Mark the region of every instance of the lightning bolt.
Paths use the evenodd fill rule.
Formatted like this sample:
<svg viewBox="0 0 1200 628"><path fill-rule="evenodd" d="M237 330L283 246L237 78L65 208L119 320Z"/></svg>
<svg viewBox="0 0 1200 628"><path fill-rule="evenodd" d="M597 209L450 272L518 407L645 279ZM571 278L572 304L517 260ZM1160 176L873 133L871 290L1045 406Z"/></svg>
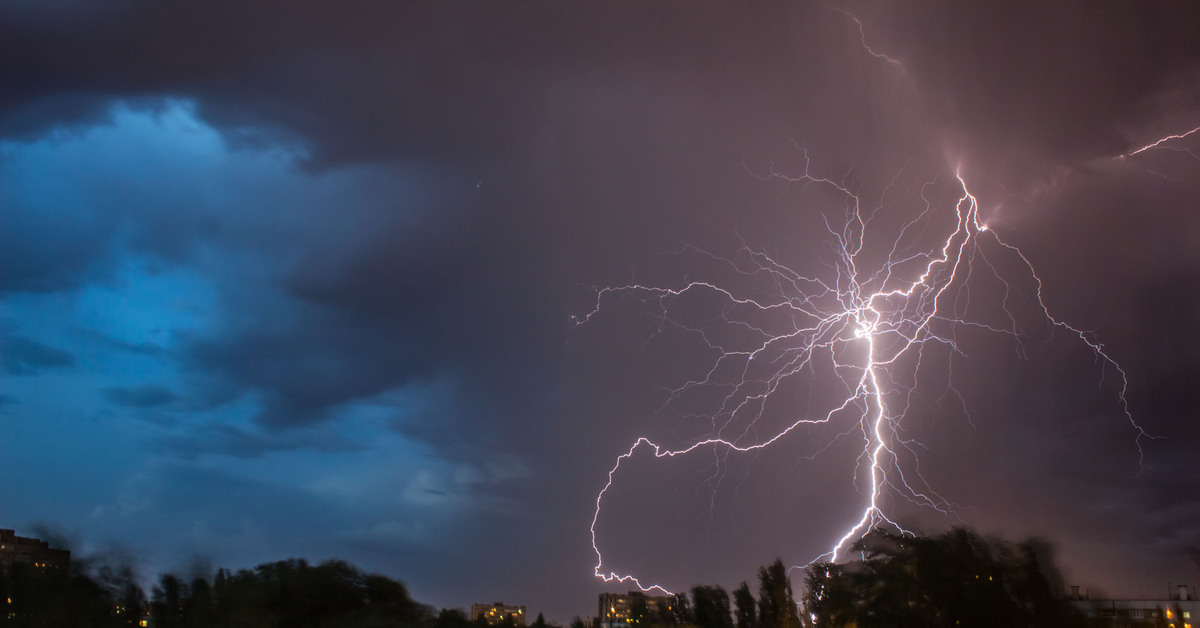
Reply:
<svg viewBox="0 0 1200 628"><path fill-rule="evenodd" d="M856 25L860 38L861 45L866 52L875 58L883 60L903 70L904 66L899 60L885 54L875 51L868 43L864 27L861 21L858 17L846 10L839 7L832 7L832 9L846 15Z"/></svg>
<svg viewBox="0 0 1200 628"><path fill-rule="evenodd" d="M593 574L604 582L630 583L647 592L671 590L607 568L596 535L604 501L624 463L644 451L661 460L706 451L722 456L754 452L776 445L790 434L820 425L838 425L833 441L859 432L863 444L853 480L859 486L859 469L866 475L862 511L816 560L839 561L855 540L879 525L909 533L888 514L884 497L891 496L949 515L953 507L931 487L915 464L903 465L906 456L915 461L920 443L905 434L903 423L918 385L917 375L929 347L946 347L952 356L965 356L956 339L959 330L970 329L1010 337L1023 356L1022 337L1014 302L1021 289L1001 268L1014 268L1032 289L1031 301L1050 328L1061 330L1088 348L1100 364L1102 382L1106 371L1116 374L1116 402L1133 432L1140 468L1144 460L1142 440L1154 438L1136 422L1126 398L1129 380L1124 369L1090 334L1053 315L1043 298L1043 281L1024 252L1006 241L981 218L979 205L959 167L954 168L952 202L936 203L937 178L921 185L917 210L878 251L867 244L902 173L897 173L874 207L865 207L856 192L845 182L814 174L807 151L802 146L803 172L794 176L772 169L767 177L805 186L820 186L845 201L841 221L822 216L834 257L827 276L806 276L745 243L729 258L692 247L686 249L732 271L760 290L717 281L687 281L673 288L633 283L596 289L593 309L574 320L581 326L600 314L605 299L631 295L657 307L661 331L671 325L695 336L717 356L704 375L670 391L668 405L692 390L707 387L727 390L714 412L705 418L711 422L711 435L675 450L641 436L615 460L596 499L590 530L596 561ZM831 367L846 392L823 413L798 417L758 438L767 402L787 383L802 376L816 376L818 366ZM740 343L673 316L675 302L700 293L727 304L721 322L744 333ZM968 318L971 279L990 273L1003 287L1000 323ZM856 25L863 51L904 71L903 63L870 47L862 22L849 11L832 6ZM1122 160L1200 132L1200 127L1168 136L1117 157ZM946 217L945 233L932 246L920 247L914 242ZM949 372L945 389L967 407ZM778 329L763 320L786 321ZM882 261L871 256L883 251Z"/></svg>
<svg viewBox="0 0 1200 628"><path fill-rule="evenodd" d="M1053 316L1042 297L1042 281L1027 257L982 221L978 202L958 168L951 183L939 184L937 177L922 184L914 215L901 225L879 261L872 262L873 231L883 215L884 200L900 178L899 173L884 192L878 206L867 208L846 183L814 174L804 148L803 174L795 176L772 170L769 177L807 186L819 186L845 202L842 221L822 217L834 257L828 276L805 276L744 243L733 257L721 257L696 248L689 249L757 284L776 287L766 293L720 282L693 280L674 287L634 284L598 288L593 309L575 321L582 325L600 314L604 301L624 294L657 306L662 328L672 325L698 337L717 356L705 375L671 391L669 402L693 389L705 387L728 389L717 410L707 417L713 425L710 436L675 450L641 436L616 460L596 498L591 530L597 579L633 584L645 591L669 591L660 584L645 584L631 574L620 574L606 566L596 535L604 501L622 465L642 451L664 459L708 450L722 456L768 449L793 432L817 425L837 425L837 439L860 432L863 444L857 467L864 470L865 499L861 513L818 559L839 560L853 541L878 525L906 532L885 510L885 495L947 514L952 508L906 459L916 460L916 443L902 429L928 346L943 346L954 355L964 355L956 339L957 331L969 328L1011 337L1020 349L1022 335L1009 298L1020 290L1000 268L1016 268L1033 289L1028 297L1050 325L1078 339L1118 378L1117 401L1134 434L1140 462L1142 438L1151 438L1135 421L1126 400L1127 373L1088 333ZM846 393L824 413L798 418L764 438L758 438L766 402L786 383L802 375L815 376L818 363L832 367ZM679 299L702 294L726 303L724 324L736 327L753 340L736 342L675 316ZM1005 287L999 323L968 318L971 277L988 273ZM932 246L918 247L919 235L942 221L948 229ZM764 320L787 322L773 329ZM948 390L957 393L948 374Z"/></svg>
<svg viewBox="0 0 1200 628"><path fill-rule="evenodd" d="M1164 136L1156 141L1141 147L1128 153L1119 156L1121 159L1139 154L1149 150L1157 148L1161 145L1168 142L1185 138L1194 134L1200 131L1200 126L1197 127L1183 133Z"/></svg>

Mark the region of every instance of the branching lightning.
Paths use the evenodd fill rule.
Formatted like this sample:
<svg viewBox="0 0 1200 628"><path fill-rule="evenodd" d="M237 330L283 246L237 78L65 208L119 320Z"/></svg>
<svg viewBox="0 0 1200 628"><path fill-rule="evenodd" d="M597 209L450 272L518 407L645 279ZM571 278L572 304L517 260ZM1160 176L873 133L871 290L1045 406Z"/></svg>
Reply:
<svg viewBox="0 0 1200 628"><path fill-rule="evenodd" d="M928 347L944 347L953 355L965 355L957 338L960 330L969 329L1010 337L1021 353L1023 334L1008 296L1021 292L1018 281L1030 287L1029 301L1051 329L1058 329L1088 348L1104 373L1114 373L1116 403L1130 426L1140 465L1143 440L1153 438L1136 421L1126 399L1128 380L1125 370L1089 333L1053 315L1043 297L1043 281L1026 255L988 226L960 166L954 169L953 184L926 181L920 188L920 203L912 217L881 237L884 202L866 208L855 189L846 182L815 174L807 153L802 147L804 166L799 176L773 170L768 177L805 186L818 186L844 201L844 211L838 221L821 214L834 257L825 275L807 276L744 242L734 255L726 257L691 247L692 251L748 280L745 285L691 279L673 287L635 283L598 288L592 310L575 321L582 325L600 314L606 299L627 295L656 306L663 327L672 325L697 337L716 356L704 375L672 390L668 403L691 390L709 386L727 391L710 416L711 433L683 448L671 448L641 436L616 459L596 500L590 529L597 579L671 593L663 585L645 582L606 566L596 534L605 500L623 464L644 451L661 460L706 451L724 455L750 453L777 445L790 434L817 426L834 426L835 439L861 433L862 443L853 480L864 495L860 513L816 560L839 561L856 540L878 525L908 533L888 512L887 496L947 514L953 510L909 460L916 460L918 444L904 429ZM846 394L813 415L795 416L773 431L763 425L764 406L786 384L816 374L817 365L834 371ZM675 317L675 302L700 294L726 303L724 323L746 332L753 340L747 344L732 343ZM1001 283L1004 293L996 320L967 317L972 278L986 275ZM838 8L855 24L865 52L903 70L901 61L870 48L860 19ZM1167 136L1118 157L1122 160L1199 133L1200 128ZM952 187L951 202L937 201L930 191L939 185ZM920 247L916 242L935 229L944 229L931 246ZM756 321L770 317L788 322L779 330ZM947 373L947 390L962 399ZM747 287L755 282L775 287L766 291Z"/></svg>
<svg viewBox="0 0 1200 628"><path fill-rule="evenodd" d="M748 296L744 288L694 280L675 287L632 284L597 289L595 308L577 321L582 324L597 316L606 297L628 294L657 305L664 323L676 324L701 338L718 356L704 378L687 383L672 392L676 396L694 387L728 385L716 374L732 371L740 374L712 417L712 435L681 449L670 449L641 436L617 459L596 499L590 535L596 556L595 575L605 581L629 582L647 591L667 589L606 568L597 538L597 527L605 497L623 463L644 449L657 458L683 456L702 450L729 453L750 452L770 447L792 432L817 424L834 424L842 436L860 431L864 442L858 466L866 472L862 512L818 559L839 560L853 541L877 525L905 531L883 507L885 494L945 513L951 509L916 469L902 467L902 454L914 456L916 444L902 429L926 346L937 344L961 354L955 331L967 327L1011 336L1019 344L1021 340L1015 314L1003 306L1009 325L999 326L962 317L967 284L973 274L989 272L1008 289L1017 290L1001 273L994 259L1005 254L1036 288L1031 298L1049 324L1079 339L1119 380L1118 402L1135 435L1138 452L1147 433L1135 422L1125 398L1127 379L1123 368L1089 334L1051 315L1042 297L1042 281L1026 256L985 224L980 217L979 204L960 171L955 173L957 198L951 207L938 207L925 193L937 180L921 186L922 208L900 228L881 264L868 269L867 239L880 208L866 210L854 191L841 182L813 174L806 153L804 172L797 177L774 172L770 176L798 184L822 186L845 199L845 222L824 224L837 259L829 277L804 276L745 244L732 259L704 254L745 276L768 277L780 292L769 296ZM833 366L847 392L844 398L819 416L802 416L766 437L754 439L765 403L787 380L811 373L820 359ZM728 322L752 327L760 340L750 347L730 347L672 318L672 302L694 292L727 301L729 311L741 310L797 322L779 333L740 319ZM930 250L911 252L911 235L941 215L953 220L949 233Z"/></svg>

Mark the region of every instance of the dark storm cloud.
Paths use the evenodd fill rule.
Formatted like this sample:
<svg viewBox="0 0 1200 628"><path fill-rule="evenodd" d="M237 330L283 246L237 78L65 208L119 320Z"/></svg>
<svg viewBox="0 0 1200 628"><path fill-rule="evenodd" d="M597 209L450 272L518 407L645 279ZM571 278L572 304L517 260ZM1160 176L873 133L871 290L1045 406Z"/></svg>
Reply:
<svg viewBox="0 0 1200 628"><path fill-rule="evenodd" d="M279 530L285 530L304 536L323 536L331 527L335 529L339 510L328 500L308 492L242 477L215 469L179 464L161 464L123 486L123 501L118 506L101 508L90 514L93 521L132 527L144 538L165 539L184 536L193 552L227 554L229 547L236 547L253 555L253 561L276 560L281 551ZM186 513L187 527L178 527L178 513Z"/></svg>
<svg viewBox="0 0 1200 628"><path fill-rule="evenodd" d="M151 447L178 459L132 489L126 506L168 526L175 508L196 522L197 539L259 542L271 530L339 539L363 549L441 543L445 563L423 556L447 604L466 570L480 596L505 585L520 600L534 578L557 593L562 572L579 573L578 590L557 596L557 620L591 607L586 531L592 500L617 454L644 430L679 435L681 422L661 413L661 387L678 385L703 356L656 351L677 348L646 312L630 313L630 327L572 326L569 316L591 310L589 286L651 277L674 285L691 274L680 244L727 243L729 230L773 251L807 253L798 189L760 180L772 165L796 174L804 145L818 170L865 192L883 188L905 164L929 178L961 160L970 181L991 192L980 199L1046 273L1048 305L1087 330L1097 329L1130 370L1132 407L1140 414L1186 416L1188 384L1195 379L1196 261L1194 171L1182 169L1174 197L1153 187L1127 163L1110 159L1200 113L1195 8L1181 3L925 3L846 5L862 19L866 43L901 62L903 70L867 53L854 22L828 7L797 3L717 4L254 3L250 4L97 2L54 11L26 3L0 3L0 130L6 167L44 140L46 155L0 189L0 296L65 293L122 282L122 264L133 254L148 277L185 269L211 283L213 325L151 320L156 340L93 336L104 347L183 371L179 383L106 382L96 387L110 403L179 415ZM1143 499L1160 538L1190 515L1169 505L1175 482L1147 492L1088 457L1113 450L1130 463L1130 433L1104 409L1077 409L1097 389L1094 378L1069 378L1032 361L960 372L1001 381L969 387L987 398L975 432L962 420L931 439L930 467L947 471L947 493L1006 523L1037 505L1049 511L1086 493L1089 507L1124 513ZM401 512L344 523L328 500L190 465L220 457L257 464L284 454L370 451L370 443L336 433L369 404L384 406L382 423L456 463L454 480L411 484L411 494L438 500L495 499L486 524L431 532ZM471 550L510 546L514 555L566 557L518 584L475 569ZM5 337L0 365L12 375L72 365L72 353L19 336ZM829 488L838 478L799 476L793 459L778 466L812 512L850 508ZM1197 471L1179 459L1195 431L1176 418L1152 418L1170 436L1156 463L1192 479ZM109 149L90 161L53 155L74 138L95 141L97 129L118 129ZM182 119L164 141L130 145L131 116L161 131L172 116ZM208 126L224 141L213 153L182 149ZM767 496L777 483L746 478L745 495ZM761 540L795 537L761 520ZM253 424L212 415L248 407ZM1048 468L1074 479L1059 485L1038 479ZM1130 287L1119 299L1107 291L1113 278ZM262 511L244 520L237 509L261 502ZM1012 462L1025 454L1038 461L1013 473ZM960 455L977 463L978 476L962 472ZM1124 518L1112 517L1113 534L1130 534ZM1174 330L1146 340L1142 329ZM1019 499L1012 486L1038 487Z"/></svg>
<svg viewBox="0 0 1200 628"><path fill-rule="evenodd" d="M272 431L330 420L344 404L440 377L474 379L462 362L511 341L504 336L490 336L491 327L476 324L490 316L486 302L473 306L469 301L496 297L489 288L446 269L460 263L453 259L413 259L407 252L382 245L366 248L366 254L379 257L367 266L352 261L346 269L335 259L303 266L285 280L286 298L295 300L296 315L291 323L266 327L247 325L218 338L194 338L184 343L181 351L188 369L207 379L207 395L212 403L222 403L250 392L261 393L265 402L257 422ZM464 387L466 399L479 394L480 383ZM446 416L441 420L449 424L456 417Z"/></svg>
<svg viewBox="0 0 1200 628"><path fill-rule="evenodd" d="M494 8L468 2L445 5L307 5L303 10L279 2L242 7L233 21L223 10L199 3L148 8L113 2L101 15L85 21L12 22L3 36L8 86L4 102L14 109L35 108L38 98L90 100L98 91L122 95L184 94L199 101L201 115L236 137L239 128L289 129L310 143L316 163L408 157L451 161L485 174L507 175L512 158L585 159L591 166L604 157L580 153L579 141L605 141L587 130L615 123L621 135L631 132L671 135L705 119L729 121L719 111L749 111L774 120L807 98L786 83L790 77L824 73L789 55L790 37L830 39L823 26L828 21L845 28L845 19L782 5L701 8L670 2L638 7L637 20L622 11L544 4ZM740 97L775 80L785 102ZM738 130L758 135L751 120L737 120ZM798 56L818 52L821 47L802 41ZM756 35L730 40L730 27ZM716 127L702 131L706 136L726 132Z"/></svg>
<svg viewBox="0 0 1200 628"><path fill-rule="evenodd" d="M127 137L119 137L117 117L135 112L163 112L162 102L138 109L108 101L106 111L93 127L0 146L4 176L0 178L0 198L7 208L5 229L0 234L0 293L47 293L71 291L90 284L112 282L122 255L129 252L144 253L168 264L187 261L200 243L211 240L216 225L192 183L180 176L186 158L175 156L156 159L147 129L134 129Z"/></svg>
<svg viewBox="0 0 1200 628"><path fill-rule="evenodd" d="M75 356L69 352L38 342L26 337L6 334L0 338L0 366L11 375L31 375L46 369L57 369L71 367L76 364Z"/></svg>
<svg viewBox="0 0 1200 628"><path fill-rule="evenodd" d="M481 67L465 76L454 55L442 56L437 53L480 44L481 19L412 6L406 8L360 7L347 13L328 5L310 5L299 11L282 3L265 3L240 9L238 20L198 3L147 8L114 1L84 20L13 20L4 31L4 74L11 77L2 102L12 112L5 118L18 124L12 133L31 133L43 125L69 123L70 107L58 106L58 115L41 117L29 114L57 102L76 102L75 114L93 116L104 104L95 93L128 96L186 92L200 99L206 115L224 127L279 125L302 127L308 136L320 137L333 152L347 152L333 146L343 134L359 146L348 152L381 154L425 135L425 146L447 146L445 139L468 141L493 128L477 116L482 95L472 84L487 73ZM430 94L445 95L439 124L430 124L431 105ZM448 138L445 133L451 122L462 130ZM345 97L365 91L374 98ZM447 36L439 23L458 35Z"/></svg>
<svg viewBox="0 0 1200 628"><path fill-rule="evenodd" d="M329 411L339 404L361 397L373 395L391 386L404 384L410 366L403 358L404 343L394 339L380 343L367 331L357 333L344 328L331 329L314 322L312 326L273 330L247 330L227 338L199 341L184 350L189 363L200 372L214 375L217 381L211 386L210 399L215 402L223 402L251 390L266 393L265 408L257 420L269 427L310 424L327 418Z"/></svg>
<svg viewBox="0 0 1200 628"><path fill-rule="evenodd" d="M1117 3L1100 10L1085 2L1022 2L988 3L925 2L915 5L866 5L863 17L874 44L902 61L917 83L928 115L939 118L940 131L966 137L976 167L1000 168L1019 177L1038 176L1038 170L1101 156L1116 156L1140 145L1139 139L1168 134L1181 119L1162 119L1164 106L1195 107L1200 94L1196 79L1200 66L1200 48L1194 39L1194 8L1184 3ZM1036 162L1023 164L1013 162L1024 159Z"/></svg>
<svg viewBox="0 0 1200 628"><path fill-rule="evenodd" d="M175 401L178 397L174 392L160 385L148 384L134 387L109 387L102 390L106 399L116 405L133 408L152 408L170 404Z"/></svg>
<svg viewBox="0 0 1200 628"><path fill-rule="evenodd" d="M34 215L18 214L6 221L5 229L0 234L0 293L25 292L49 292L78 287L93 276L98 258L104 258L108 242L104 235L111 231L111 220L72 219L53 228L44 227ZM0 194L10 206L19 203L0 189Z"/></svg>
<svg viewBox="0 0 1200 628"><path fill-rule="evenodd" d="M268 436L231 425L211 423L196 427L185 432L162 437L155 443L186 460L192 460L203 454L215 454L243 458L260 458L271 452L306 450L321 452L349 452L363 450L365 447L322 433L304 433L290 432L282 436Z"/></svg>
<svg viewBox="0 0 1200 628"><path fill-rule="evenodd" d="M152 356L161 356L165 350L162 345L150 342L140 342L134 343L118 339L99 331L90 329L79 330L80 335L90 340L94 340L105 346L135 355Z"/></svg>

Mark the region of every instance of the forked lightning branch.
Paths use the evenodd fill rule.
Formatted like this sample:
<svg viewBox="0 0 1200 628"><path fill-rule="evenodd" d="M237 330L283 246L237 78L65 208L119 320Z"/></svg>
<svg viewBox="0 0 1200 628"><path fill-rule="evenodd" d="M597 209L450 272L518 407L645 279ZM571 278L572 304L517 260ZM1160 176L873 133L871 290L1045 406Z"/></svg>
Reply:
<svg viewBox="0 0 1200 628"><path fill-rule="evenodd" d="M596 529L610 490L617 484L622 465L638 455L660 459L706 452L734 456L779 445L787 434L828 424L840 435L861 434L854 483L861 492L861 512L829 543L827 552L811 559L840 560L853 542L877 525L904 531L886 505L897 499L945 513L950 507L914 465L920 446L903 430L922 361L960 353L958 334L966 329L1010 336L1019 347L1022 330L1006 295L1023 290L1046 324L1069 334L1091 350L1104 371L1117 377L1116 401L1128 421L1139 453L1146 433L1135 421L1125 400L1126 373L1092 336L1051 314L1042 297L1042 280L1024 253L1005 241L980 216L980 205L961 172L924 182L906 222L894 222L883 202L865 207L857 191L838 180L817 175L805 152L803 172L796 174L771 173L793 184L821 187L828 197L839 199L832 216L822 213L826 240L835 254L821 276L806 275L745 244L731 254L701 253L732 271L721 276L744 277L744 282L689 280L673 286L632 284L598 288L593 311L577 319L581 325L602 316L609 301L622 295L645 302L663 322L685 329L716 356L704 376L681 384L671 397L706 386L725 390L709 417L713 428L708 436L681 448L669 448L642 436L617 458L596 498L590 536L596 557L595 576L605 581L627 582L646 590L668 590L606 563ZM845 394L813 415L796 416L780 423L763 421L763 407L780 389L820 374L836 376L833 388ZM680 317L686 298L699 295L726 303L724 324L751 331L754 342L735 346ZM970 284L985 276L1006 293L990 317L967 317ZM740 313L790 322L780 331ZM753 289L766 281L774 290ZM927 350L935 344L951 352Z"/></svg>

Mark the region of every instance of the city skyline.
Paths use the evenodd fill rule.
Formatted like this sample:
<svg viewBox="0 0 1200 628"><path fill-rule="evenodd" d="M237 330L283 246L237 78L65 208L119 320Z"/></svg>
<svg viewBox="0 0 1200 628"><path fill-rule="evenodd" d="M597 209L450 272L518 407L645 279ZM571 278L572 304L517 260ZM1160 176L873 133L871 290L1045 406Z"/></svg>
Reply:
<svg viewBox="0 0 1200 628"><path fill-rule="evenodd" d="M867 274L886 267L896 283L863 281L869 295L912 283L954 230L956 201L972 196L973 273L948 302L976 326L937 329L917 368L890 383L908 392L897 470L920 469L917 505L890 492L878 514L927 534L962 524L1009 539L1039 536L1054 544L1069 583L1127 598L1155 593L1167 582L1200 584L1197 422L1189 391L1200 378L1200 88L1200 15L1186 3L1089 4L833 3L404 4L143 5L122 1L44 6L0 0L0 477L0 522L26 535L63 537L75 557L126 551L146 574L277 560L341 558L405 582L416 600L448 608L506 599L562 625L624 585L597 580L592 571L629 573L674 591L708 583L731 589L777 557L798 566L824 555L870 503L866 470L849 424L816 426L762 451L619 459L642 436L672 452L732 432L743 446L827 413L861 361L852 327L840 328L831 362L788 380L755 422L723 410L733 363L716 360L713 346L744 348L745 334L801 328L772 309L748 313L745 300L786 295L780 277L842 278L849 258ZM866 237L859 256L838 248ZM858 318L860 340L877 330Z"/></svg>

